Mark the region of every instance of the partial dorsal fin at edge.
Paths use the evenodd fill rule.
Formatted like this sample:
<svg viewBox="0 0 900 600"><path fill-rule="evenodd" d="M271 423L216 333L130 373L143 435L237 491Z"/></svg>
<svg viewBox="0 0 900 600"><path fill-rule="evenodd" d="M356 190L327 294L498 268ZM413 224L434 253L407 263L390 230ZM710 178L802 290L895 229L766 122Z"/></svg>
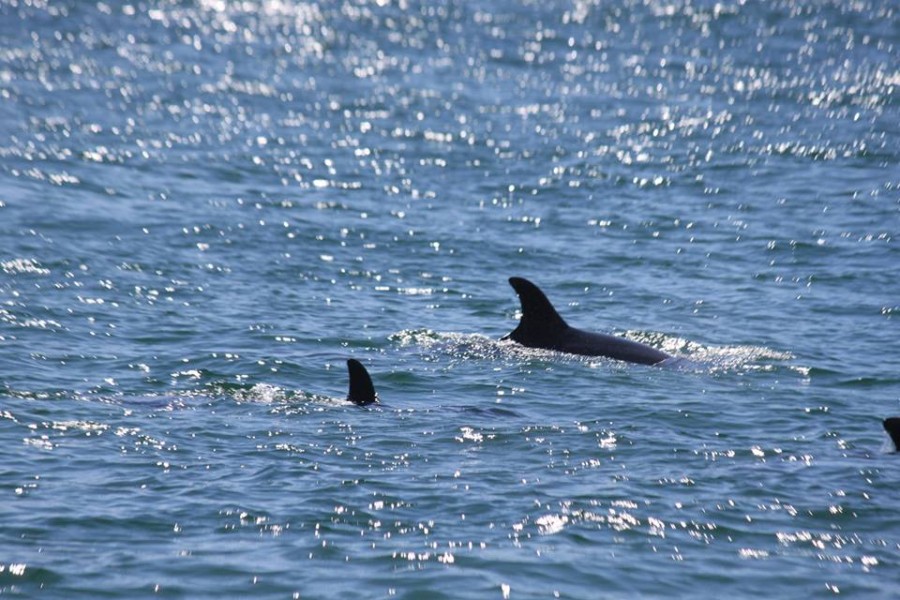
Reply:
<svg viewBox="0 0 900 600"><path fill-rule="evenodd" d="M891 417L883 420L883 426L884 428L890 436L896 451L900 451L900 417Z"/></svg>

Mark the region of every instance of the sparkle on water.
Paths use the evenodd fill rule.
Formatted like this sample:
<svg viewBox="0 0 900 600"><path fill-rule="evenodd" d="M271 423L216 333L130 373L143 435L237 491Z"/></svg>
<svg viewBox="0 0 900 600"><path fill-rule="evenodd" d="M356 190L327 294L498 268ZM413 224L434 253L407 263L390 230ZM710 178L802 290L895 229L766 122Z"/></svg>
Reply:
<svg viewBox="0 0 900 600"><path fill-rule="evenodd" d="M98 1L0 0L0 491L5 519L0 538L0 594L65 597L496 597L805 597L840 594L893 598L900 559L900 462L881 431L880 418L900 412L897 331L900 131L897 5L873 0L636 0L563 2L184 0ZM510 275L534 279L573 325L648 343L677 357L656 369L522 348L502 340L520 317ZM361 409L346 402L348 356L359 358L371 372L382 403Z"/></svg>

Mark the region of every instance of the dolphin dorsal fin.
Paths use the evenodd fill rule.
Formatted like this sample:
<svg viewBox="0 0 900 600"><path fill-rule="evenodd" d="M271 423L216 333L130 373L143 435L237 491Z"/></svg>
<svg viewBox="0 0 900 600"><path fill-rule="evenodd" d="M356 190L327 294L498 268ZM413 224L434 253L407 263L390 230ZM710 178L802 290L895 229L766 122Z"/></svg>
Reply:
<svg viewBox="0 0 900 600"><path fill-rule="evenodd" d="M535 285L526 279L518 277L510 277L509 282L518 295L521 303L522 315L519 326L506 337L529 347L537 342L554 336L566 330L568 326L565 320L561 317L542 291Z"/></svg>
<svg viewBox="0 0 900 600"><path fill-rule="evenodd" d="M358 360L352 359L348 359L347 364L349 375L349 387L348 400L356 405L363 406L377 402L377 396L370 376L366 369Z"/></svg>
<svg viewBox="0 0 900 600"><path fill-rule="evenodd" d="M900 451L900 417L893 417L883 420L883 428L888 432L895 447L895 450Z"/></svg>

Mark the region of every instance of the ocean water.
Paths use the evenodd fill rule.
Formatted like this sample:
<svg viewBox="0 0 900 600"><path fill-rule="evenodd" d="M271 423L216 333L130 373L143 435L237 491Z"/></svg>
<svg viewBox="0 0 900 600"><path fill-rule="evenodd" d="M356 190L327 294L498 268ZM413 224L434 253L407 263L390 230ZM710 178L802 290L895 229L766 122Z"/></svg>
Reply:
<svg viewBox="0 0 900 600"><path fill-rule="evenodd" d="M550 2L189 0L96 1L0 0L0 596L73 598L499 598L896 597L900 578L900 455L892 453L880 419L900 413L900 9L895 2L643 0ZM650 343L684 359L663 369L526 349L499 339L516 326L520 306L507 278L533 279L572 325ZM347 357L369 368L382 403L363 410L346 402Z"/></svg>

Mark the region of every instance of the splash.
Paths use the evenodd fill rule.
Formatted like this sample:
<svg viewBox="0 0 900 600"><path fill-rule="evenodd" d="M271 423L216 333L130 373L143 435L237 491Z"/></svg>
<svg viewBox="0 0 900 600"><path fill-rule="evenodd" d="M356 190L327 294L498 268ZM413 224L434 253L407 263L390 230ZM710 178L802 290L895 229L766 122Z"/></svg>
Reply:
<svg viewBox="0 0 900 600"><path fill-rule="evenodd" d="M618 365L623 363L604 357L575 355L539 348L529 348L508 340L498 340L479 334L466 334L454 332L438 332L431 330L404 330L393 335L389 338L403 347L416 347L423 351L428 361L439 361L443 356L455 360L523 361L581 362L593 368L603 365ZM756 371L771 371L777 367L773 363L791 361L795 357L791 353L753 345L717 346L704 345L675 336L635 331L627 331L622 335L627 339L651 345L672 354L673 358L661 363L668 368L706 373Z"/></svg>

